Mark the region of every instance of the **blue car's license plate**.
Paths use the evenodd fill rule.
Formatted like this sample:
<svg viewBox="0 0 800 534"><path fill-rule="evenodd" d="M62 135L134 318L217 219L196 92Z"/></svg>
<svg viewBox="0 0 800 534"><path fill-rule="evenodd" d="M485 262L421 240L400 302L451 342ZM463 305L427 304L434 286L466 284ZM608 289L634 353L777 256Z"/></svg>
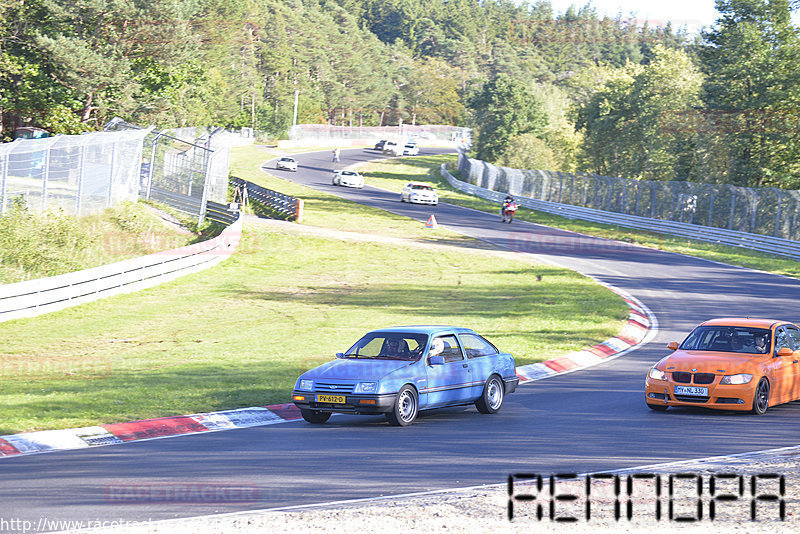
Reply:
<svg viewBox="0 0 800 534"><path fill-rule="evenodd" d="M345 403L345 396L327 395L317 395L316 398L317 402L328 403Z"/></svg>

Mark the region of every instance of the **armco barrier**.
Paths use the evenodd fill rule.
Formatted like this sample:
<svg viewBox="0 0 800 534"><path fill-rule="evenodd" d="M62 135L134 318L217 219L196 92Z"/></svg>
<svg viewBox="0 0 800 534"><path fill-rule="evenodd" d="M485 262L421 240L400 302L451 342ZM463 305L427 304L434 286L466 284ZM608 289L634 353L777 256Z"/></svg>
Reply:
<svg viewBox="0 0 800 534"><path fill-rule="evenodd" d="M200 243L111 264L66 274L0 286L0 322L18 318L35 316L118 294L131 292L155 286L182 276L208 268L228 258L238 248L242 230L242 219L240 217L217 237Z"/></svg>
<svg viewBox="0 0 800 534"><path fill-rule="evenodd" d="M230 184L234 186L237 190L236 197L241 199L244 194L250 201L256 202L279 214L285 216L287 219L302 223L303 205L303 200L268 189L237 177L230 177Z"/></svg>
<svg viewBox="0 0 800 534"><path fill-rule="evenodd" d="M206 206L206 218L215 222L227 225L233 224L239 216L239 212L231 210L228 204L223 204L211 201L207 201Z"/></svg>
<svg viewBox="0 0 800 534"><path fill-rule="evenodd" d="M630 215L535 199L522 196L515 196L515 201L523 207L572 219L578 219L688 238L713 243L745 248L783 256L800 260L800 242L791 240L737 231L699 225ZM448 172L443 164L440 172L454 188L469 194L500 203L505 197L507 193L490 190L458 180Z"/></svg>

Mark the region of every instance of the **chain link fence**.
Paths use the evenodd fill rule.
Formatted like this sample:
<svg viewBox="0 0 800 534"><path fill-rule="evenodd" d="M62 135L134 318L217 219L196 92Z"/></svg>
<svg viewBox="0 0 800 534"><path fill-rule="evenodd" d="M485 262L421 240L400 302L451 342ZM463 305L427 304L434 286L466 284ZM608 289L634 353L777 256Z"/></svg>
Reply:
<svg viewBox="0 0 800 534"><path fill-rule="evenodd" d="M590 208L624 214L712 227L800 241L800 191L771 188L750 188L719 184L709 184L692 182L635 180L584 173L567 173L538 170L523 170L501 167L479 160L468 158L463 152L459 154L458 169L464 181L488 189L541 200Z"/></svg>
<svg viewBox="0 0 800 534"><path fill-rule="evenodd" d="M322 124L302 124L291 127L289 136L291 140L345 139L347 140L384 139L402 140L413 139L420 141L441 141L454 142L463 145L469 145L471 141L471 129L444 125L410 125L371 127L337 126Z"/></svg>
<svg viewBox="0 0 800 534"><path fill-rule="evenodd" d="M144 138L150 134L151 129L142 129L137 131L117 132L94 132L81 135L62 135L40 139L19 139L11 143L0 144L0 215L5 214L15 202L22 203L31 209L40 210L61 209L68 214L79 215L92 213L124 201L135 201L139 192L139 180Z"/></svg>
<svg viewBox="0 0 800 534"><path fill-rule="evenodd" d="M141 163L140 186L141 197L165 203L180 211L196 217L201 223L205 217L207 202L225 203L227 199L231 147L252 144L254 140L253 132L245 129L236 133L220 128L187 127L178 129L150 130L145 137L143 158ZM142 130L137 126L118 119L114 119L106 126L106 130L123 131Z"/></svg>

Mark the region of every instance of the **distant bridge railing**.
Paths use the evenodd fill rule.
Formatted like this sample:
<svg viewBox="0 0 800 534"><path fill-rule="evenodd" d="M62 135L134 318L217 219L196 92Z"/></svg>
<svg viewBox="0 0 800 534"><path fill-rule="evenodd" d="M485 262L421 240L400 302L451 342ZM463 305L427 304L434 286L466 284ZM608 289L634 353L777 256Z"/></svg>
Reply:
<svg viewBox="0 0 800 534"><path fill-rule="evenodd" d="M515 195L515 201L523 207L572 219L584 220L688 238L713 243L746 248L800 260L800 242L787 239L693 224L631 215L541 200ZM507 193L491 190L459 180L447 171L443 163L441 170L442 174L454 188L466 193L499 203L503 201Z"/></svg>

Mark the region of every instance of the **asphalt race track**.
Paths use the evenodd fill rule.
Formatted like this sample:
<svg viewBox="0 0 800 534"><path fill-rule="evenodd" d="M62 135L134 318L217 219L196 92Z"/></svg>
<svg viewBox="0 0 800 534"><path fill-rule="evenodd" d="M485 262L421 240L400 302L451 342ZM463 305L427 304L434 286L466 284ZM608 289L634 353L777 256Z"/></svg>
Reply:
<svg viewBox="0 0 800 534"><path fill-rule="evenodd" d="M800 322L800 281L678 255L634 247L517 221L508 226L498 216L444 204L435 207L401 204L398 195L367 186L359 191L330 185L331 154L327 151L298 156L298 173L270 170L276 175L362 203L424 221L433 213L441 226L576 270L623 289L649 307L658 319L659 331L652 343L620 358L595 367L522 386L508 398L500 414L483 416L473 407L445 409L423 414L411 428L390 427L382 417L336 416L327 425L313 426L301 421L284 424L87 449L0 459L0 517L37 522L41 520L152 520L277 507L504 482L510 473L587 473L679 460L797 445L800 402L773 407L763 416L673 408L664 413L651 412L643 403L644 376L651 364L666 354L666 343L682 339L695 324L714 316L763 316ZM341 166L379 157L375 150L343 150ZM204 488L218 493L211 499L189 499L175 493L175 487ZM131 503L116 496L137 492L154 497Z"/></svg>

